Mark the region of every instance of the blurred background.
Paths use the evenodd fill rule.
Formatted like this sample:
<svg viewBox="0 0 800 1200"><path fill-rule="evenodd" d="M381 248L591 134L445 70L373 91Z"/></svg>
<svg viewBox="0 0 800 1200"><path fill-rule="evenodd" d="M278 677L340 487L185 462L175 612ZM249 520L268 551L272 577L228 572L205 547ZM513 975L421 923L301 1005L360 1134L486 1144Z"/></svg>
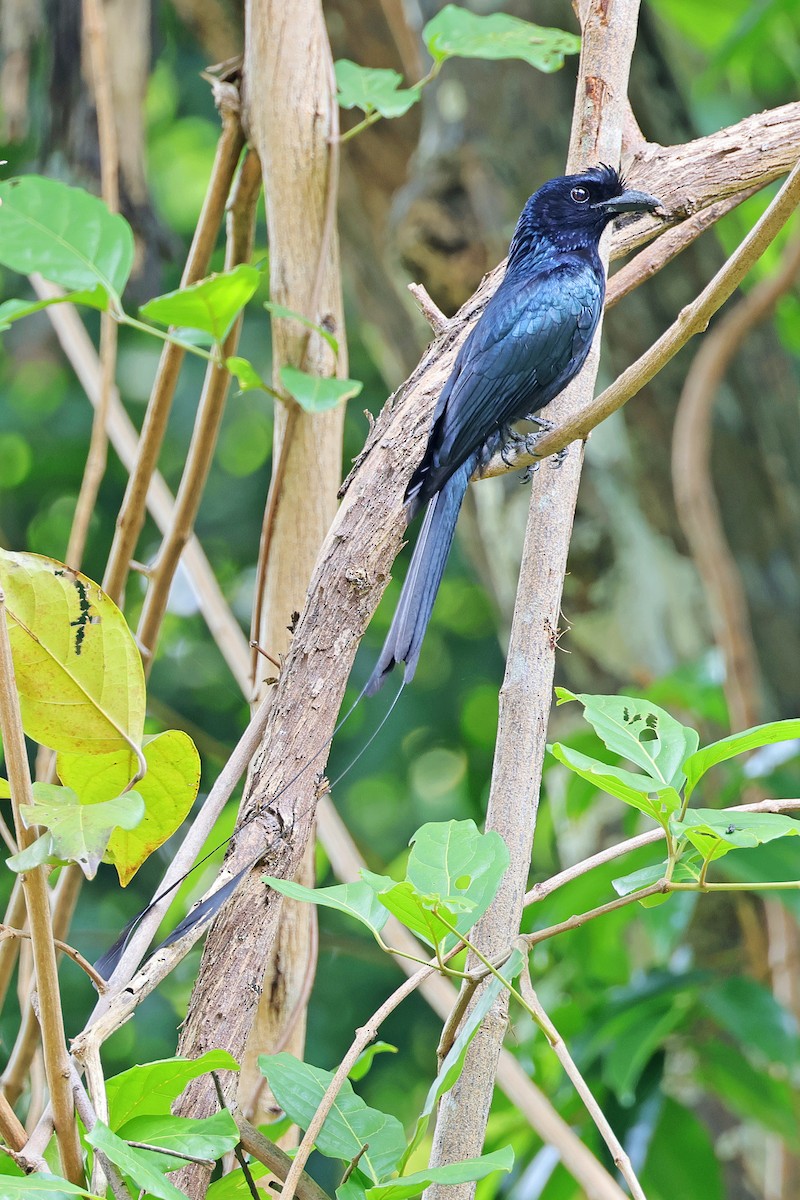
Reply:
<svg viewBox="0 0 800 1200"><path fill-rule="evenodd" d="M628 909L537 948L534 963L540 994L636 1163L651 1200L784 1200L800 1194L797 1078L800 1067L798 967L797 893L786 892L770 913L756 896L673 897L664 909ZM365 383L347 418L343 472L368 433L367 419L415 366L430 334L407 293L408 281L421 282L445 313L453 313L505 253L519 211L530 192L564 168L578 59L548 77L519 62L451 61L409 114L367 130L342 148L339 210L351 375ZM670 464L674 417L695 348L690 345L627 408L596 430L589 443L564 599L556 682L578 691L648 696L713 740L731 728L714 616L676 513ZM529 493L514 477L472 487L416 679L385 728L333 795L372 870L391 871L424 821L484 816L504 661ZM747 606L757 674L750 698L757 722L800 714L800 293L795 283L778 300L772 315L744 336L713 402L712 483ZM127 31L115 46L131 69L122 151L123 210L137 233L137 263L127 308L177 286L208 178L220 126L202 69L241 52L240 5L219 0L117 0L107 10ZM794 99L800 70L800 26L795 0L653 0L643 6L631 82L632 107L647 139L668 144L687 141ZM92 411L43 313L15 325L0 341L0 544L63 558L88 444ZM79 0L1 0L0 136L10 175L38 171L97 191L97 126L81 69ZM231 396L196 530L233 609L248 630L260 526L270 472L272 400L253 390ZM149 729L184 727L200 749L207 791L247 721L247 707L179 575L149 686ZM608 315L600 385L640 354L698 292L767 206L774 188L752 197ZM311 998L307 1059L332 1068L360 1025L399 979L395 968L357 928L323 911L318 988ZM540 879L639 829L636 817L549 761L531 879ZM429 68L418 32L440 6L433 0L326 0L325 9L334 57L399 70L413 83ZM403 1052L380 1057L360 1089L367 1100L410 1121L422 1102L435 1068L436 1018L413 997L382 1032ZM503 1097L497 1096L486 1149L511 1141L518 1154L516 1174L479 1184L479 1195L573 1200L576 1186ZM172 1054L199 958L197 950L104 1050L106 1072ZM70 940L92 958L150 896L171 850L167 843L123 893L108 866L82 894ZM708 807L757 795L800 795L797 746L751 764L716 768L701 801ZM548 1047L519 1020L508 1045L565 1116L600 1154L594 1134ZM611 878L656 860L652 850L591 874L528 911L530 926L549 924L612 897ZM159 345L123 328L117 379L126 409L139 426L158 361ZM177 487L202 377L201 364L185 362L160 468L171 488ZM101 578L127 476L112 452L93 521L83 570ZM800 877L799 851L786 839L724 862L733 878ZM240 352L268 379L270 355L266 281L246 313ZM379 703L362 706L336 740L328 773L336 778L379 720ZM391 618L405 556L362 646L351 683L353 698L365 679ZM539 24L578 29L567 2L518 0L502 9ZM573 705L554 714L550 736L602 757L597 741ZM83 977L69 965L61 969L73 1033L92 1005ZM799 232L795 221L753 271L744 291L775 273ZM19 1018L11 998L0 1017L0 1054L12 1046ZM182 888L174 913L209 884L211 865ZM156 527L148 524L138 554L147 563L160 544ZM125 611L134 626L144 590L134 575ZM0 271L2 298L26 294L24 281ZM269 255L262 214L255 258ZM211 844L233 828L231 804ZM83 312L95 340L98 314ZM476 13L498 9L472 0Z"/></svg>

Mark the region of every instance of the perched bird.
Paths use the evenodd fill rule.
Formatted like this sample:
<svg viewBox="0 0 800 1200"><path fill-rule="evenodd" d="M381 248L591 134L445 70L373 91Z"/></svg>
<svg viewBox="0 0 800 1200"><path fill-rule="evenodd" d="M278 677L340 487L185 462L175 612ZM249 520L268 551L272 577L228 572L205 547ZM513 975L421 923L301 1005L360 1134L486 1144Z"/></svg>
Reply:
<svg viewBox="0 0 800 1200"><path fill-rule="evenodd" d="M649 194L626 189L620 173L604 164L582 173L550 180L529 198L521 214L510 247L504 278L461 348L436 405L424 456L412 475L404 497L409 522L424 504L428 506L389 633L364 692L374 694L397 663L405 663L404 682L412 680L453 537L457 518L471 475L513 437L510 427L519 420L530 419L561 392L578 373L587 356L603 309L606 276L597 251L602 231L620 213L653 211L661 202Z"/></svg>

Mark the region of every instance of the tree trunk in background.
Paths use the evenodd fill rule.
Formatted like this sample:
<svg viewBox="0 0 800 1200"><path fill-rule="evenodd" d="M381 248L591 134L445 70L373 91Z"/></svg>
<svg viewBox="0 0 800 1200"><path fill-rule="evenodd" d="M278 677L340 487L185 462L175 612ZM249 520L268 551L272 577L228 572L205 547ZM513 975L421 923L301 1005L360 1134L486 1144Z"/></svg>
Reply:
<svg viewBox="0 0 800 1200"><path fill-rule="evenodd" d="M261 158L266 193L272 299L330 330L340 342L338 358L324 339L292 321L273 321L273 386L280 388L280 368L289 363L321 376L347 376L347 361L335 216L336 158L328 142L336 129L332 62L319 0L253 0L248 4L244 72L245 126L249 141ZM276 404L272 483L268 505L273 515L262 543L262 556L267 553L266 584L261 612L256 615L259 645L276 659L288 650L293 613L302 609L310 574L336 509L341 470L343 407L312 417L291 404ZM255 1123L268 1118L270 1099L257 1068L257 1054L287 1049L303 1057L306 985L314 972L314 912L311 906L284 902L279 932L265 975L261 1000L247 1047L240 1083L239 1103ZM194 1031L192 1016L205 1010L201 985L193 997L181 1045L191 1044ZM313 883L313 848L310 844L301 881ZM257 659L257 680L275 673L262 659Z"/></svg>

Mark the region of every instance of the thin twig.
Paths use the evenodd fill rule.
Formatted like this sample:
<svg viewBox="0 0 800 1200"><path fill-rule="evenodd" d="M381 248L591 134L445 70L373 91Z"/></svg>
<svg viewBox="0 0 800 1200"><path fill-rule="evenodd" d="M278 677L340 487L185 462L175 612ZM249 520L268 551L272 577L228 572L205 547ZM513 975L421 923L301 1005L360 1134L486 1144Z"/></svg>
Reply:
<svg viewBox="0 0 800 1200"><path fill-rule="evenodd" d="M560 888L587 873L595 868L664 838L664 830L659 827L609 847L567 868L548 879L535 884L525 895L525 906L541 901ZM800 799L789 798L785 799L767 800L728 807L720 811L730 812L779 813L800 810Z"/></svg>
<svg viewBox="0 0 800 1200"><path fill-rule="evenodd" d="M184 551L182 563L210 632L243 693L247 696L249 688L249 654L245 637L225 598L197 537L192 535ZM46 311L65 355L93 406L99 403L99 365L97 354L74 306L68 303L49 306ZM124 466L133 476L136 470L139 436L125 410L115 387L108 419L110 439ZM165 534L174 521L175 501L162 476L154 471L147 489L146 504L160 532ZM37 276L30 276L31 283L40 299L63 294L62 290Z"/></svg>
<svg viewBox="0 0 800 1200"><path fill-rule="evenodd" d="M19 1151L23 1149L28 1139L26 1131L3 1092L0 1090L0 1135L12 1150Z"/></svg>
<svg viewBox="0 0 800 1200"><path fill-rule="evenodd" d="M74 961L89 977L100 993L106 989L106 983L84 956L76 949L60 939L54 937L53 942L55 947ZM4 924L0 922L0 939L13 938L29 940L31 936L30 931L17 929Z"/></svg>
<svg viewBox="0 0 800 1200"><path fill-rule="evenodd" d="M225 365L210 365L206 374L190 442L176 499L173 523L163 539L150 572L147 589L137 630L137 639L145 654L145 671L151 666L157 638L166 610L169 594L182 552L191 535L210 468L230 383L230 374ZM254 152L248 150L232 191L228 212L228 232L225 261L226 270L248 261L252 252L257 201L261 185L260 165ZM243 316L240 312L226 337L222 349L222 363L236 353Z"/></svg>
<svg viewBox="0 0 800 1200"><path fill-rule="evenodd" d="M81 1186L84 1177L81 1150L75 1123L72 1096L68 1081L69 1061L65 1039L47 884L43 868L38 867L24 873L23 886L27 906L36 979L41 1008L41 1026L45 1068L53 1105L55 1125L63 1174L70 1182ZM32 785L25 744L8 629L4 594L0 590L0 726L12 797L11 802L17 841L22 851L35 841L36 832L26 828L20 814L20 805L33 803Z"/></svg>
<svg viewBox="0 0 800 1200"><path fill-rule="evenodd" d="M297 1191L298 1180L313 1149L320 1131L337 1098L338 1094L362 1051L374 1040L383 1021L437 969L435 965L429 965L419 970L395 990L373 1015L366 1024L357 1030L355 1039L341 1061L306 1130L295 1155L290 1172L286 1177L280 1200L293 1200Z"/></svg>
<svg viewBox="0 0 800 1200"><path fill-rule="evenodd" d="M131 474L117 521L117 526L103 582L104 588L117 603L121 603L131 561L145 518L148 489L156 467L185 350L168 342L164 347L143 424L136 462ZM215 92L222 117L222 127L208 188L181 281L182 288L198 281L206 274L212 251L216 242L231 184L244 142L238 111L238 93L229 85L221 85Z"/></svg>
<svg viewBox="0 0 800 1200"><path fill-rule="evenodd" d="M530 1013L546 1037L606 1144L618 1169L627 1183L634 1200L648 1200L635 1174L631 1161L578 1068L561 1036L541 1004L532 984L527 959L520 977L520 990Z"/></svg>
<svg viewBox="0 0 800 1200"><path fill-rule="evenodd" d="M242 1146L252 1157L265 1166L280 1180L286 1180L293 1160L274 1143L269 1140L244 1117L237 1107L229 1109L237 1125L239 1132ZM310 1176L303 1172L296 1188L297 1200L330 1200L330 1198Z"/></svg>

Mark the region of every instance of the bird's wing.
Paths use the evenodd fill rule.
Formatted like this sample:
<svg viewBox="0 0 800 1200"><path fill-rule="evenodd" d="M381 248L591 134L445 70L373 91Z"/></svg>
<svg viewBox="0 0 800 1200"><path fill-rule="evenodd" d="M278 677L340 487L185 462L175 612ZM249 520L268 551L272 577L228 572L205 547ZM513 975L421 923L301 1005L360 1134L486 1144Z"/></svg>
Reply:
<svg viewBox="0 0 800 1200"><path fill-rule="evenodd" d="M602 306L602 284L592 271L581 271L565 285L563 271L557 269L535 280L504 280L464 347L445 390L444 401L436 418L422 467L427 464L424 491L429 494L476 449L481 447L499 430L548 403L578 370L588 352Z"/></svg>

